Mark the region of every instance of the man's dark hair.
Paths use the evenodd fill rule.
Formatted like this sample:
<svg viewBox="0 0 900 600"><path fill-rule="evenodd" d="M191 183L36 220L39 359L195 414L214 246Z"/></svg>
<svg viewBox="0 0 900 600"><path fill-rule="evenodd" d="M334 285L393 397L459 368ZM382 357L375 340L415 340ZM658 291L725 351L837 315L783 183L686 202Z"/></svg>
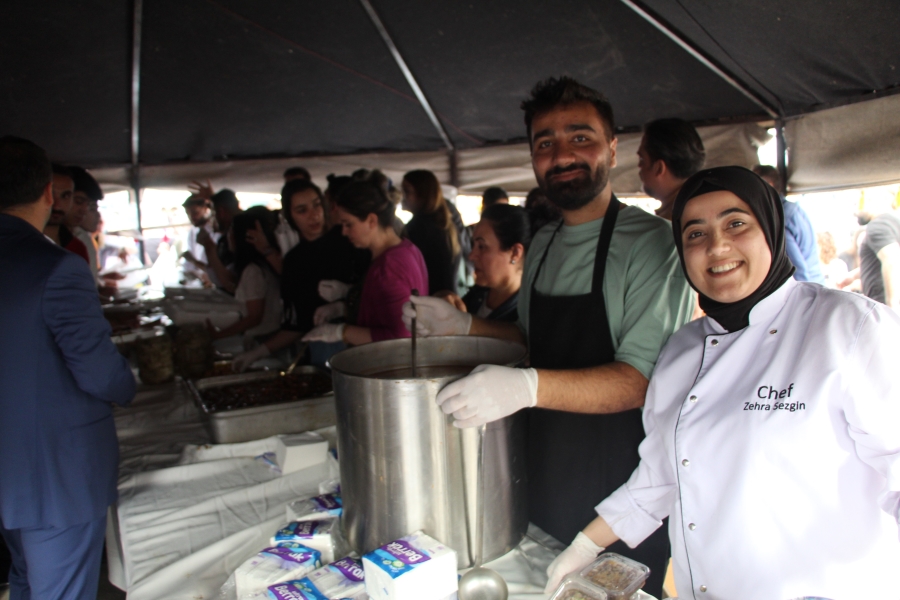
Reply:
<svg viewBox="0 0 900 600"><path fill-rule="evenodd" d="M13 136L3 136L0 140L0 211L19 205L31 204L39 199L52 178L51 164L44 150L32 142Z"/></svg>
<svg viewBox="0 0 900 600"><path fill-rule="evenodd" d="M506 191L499 187L496 186L485 189L482 195L482 206L486 208L495 204L502 199L508 199L508 195Z"/></svg>
<svg viewBox="0 0 900 600"><path fill-rule="evenodd" d="M285 170L283 174L283 179L294 178L303 178L311 182L311 176L308 170L303 167L297 166L295 167L291 167Z"/></svg>
<svg viewBox="0 0 900 600"><path fill-rule="evenodd" d="M104 195L99 185L92 175L82 167L76 166L71 166L67 168L74 183L74 191L84 193L90 199L94 201L98 201L103 199Z"/></svg>
<svg viewBox="0 0 900 600"><path fill-rule="evenodd" d="M239 201L234 191L228 188L224 188L214 194L211 198L214 207L218 208L223 207L221 208L238 209L239 207Z"/></svg>
<svg viewBox="0 0 900 600"><path fill-rule="evenodd" d="M753 167L752 171L768 183L780 194L785 194L784 185L780 174L776 167L769 165L757 165Z"/></svg>
<svg viewBox="0 0 900 600"><path fill-rule="evenodd" d="M653 161L662 160L674 176L680 179L686 179L702 169L705 161L705 150L701 139L695 128L689 123L681 119L673 118L653 120L644 126L644 149Z"/></svg>
<svg viewBox="0 0 900 600"><path fill-rule="evenodd" d="M531 125L535 116L561 106L567 106L582 102L588 102L594 106L606 127L607 139L611 141L615 135L615 126L612 106L603 94L593 89L583 85L574 79L566 76L558 78L549 78L536 84L532 90L530 98L522 102L521 107L525 113L524 118L530 145L532 132Z"/></svg>
<svg viewBox="0 0 900 600"><path fill-rule="evenodd" d="M62 175L73 179L71 168L58 163L52 163L51 165L52 173L55 175Z"/></svg>

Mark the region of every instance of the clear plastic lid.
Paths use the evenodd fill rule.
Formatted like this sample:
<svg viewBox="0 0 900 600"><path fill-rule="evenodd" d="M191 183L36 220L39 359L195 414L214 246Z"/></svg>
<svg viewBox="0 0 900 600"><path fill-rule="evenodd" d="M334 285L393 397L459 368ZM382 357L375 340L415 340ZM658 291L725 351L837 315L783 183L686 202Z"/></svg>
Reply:
<svg viewBox="0 0 900 600"><path fill-rule="evenodd" d="M647 566L615 553L605 553L587 567L580 572L580 576L605 591L610 600L628 599L640 588L649 576L650 570Z"/></svg>
<svg viewBox="0 0 900 600"><path fill-rule="evenodd" d="M596 586L576 575L568 575L562 582L555 592L550 598L550 600L608 600L608 595L604 590Z"/></svg>

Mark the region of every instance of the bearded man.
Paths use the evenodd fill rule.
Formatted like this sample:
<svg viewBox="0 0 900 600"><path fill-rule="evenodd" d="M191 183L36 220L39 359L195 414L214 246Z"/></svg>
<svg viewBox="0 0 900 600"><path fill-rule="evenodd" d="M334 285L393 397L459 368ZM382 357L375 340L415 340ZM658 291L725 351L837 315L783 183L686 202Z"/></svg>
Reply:
<svg viewBox="0 0 900 600"><path fill-rule="evenodd" d="M659 353L671 333L691 318L693 299L679 263L669 223L636 207L621 205L612 192L608 175L616 163L616 140L612 108L602 94L566 77L539 82L523 105L535 176L550 201L562 211L562 221L546 225L535 235L527 255L519 298L519 323L489 321L458 311L439 298L413 297L404 310L405 320L416 315L419 335L481 335L528 343L532 369L483 366L443 389L436 399L445 413L452 414L458 427L476 427L526 409L528 422L527 459L529 520L566 545L573 542L586 520L595 517L594 506L627 481L639 462L638 447L644 437L641 413L648 381ZM659 598L669 550L665 526L633 550L620 542L610 549L650 566L652 576L645 589ZM594 554L600 551L588 538L583 551Z"/></svg>

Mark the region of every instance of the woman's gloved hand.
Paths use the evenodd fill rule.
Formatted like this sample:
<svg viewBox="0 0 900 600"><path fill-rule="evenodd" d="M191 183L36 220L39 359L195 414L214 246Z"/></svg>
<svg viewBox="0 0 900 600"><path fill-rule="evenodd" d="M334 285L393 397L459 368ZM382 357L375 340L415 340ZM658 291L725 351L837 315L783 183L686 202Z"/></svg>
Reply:
<svg viewBox="0 0 900 600"><path fill-rule="evenodd" d="M457 309L444 299L426 296L411 296L410 301L404 304L402 311L402 319L407 329L411 331L412 318L416 318L416 331L417 335L426 337L430 336L467 335L470 329L472 321L472 315Z"/></svg>
<svg viewBox="0 0 900 600"><path fill-rule="evenodd" d="M318 292L321 297L328 302L334 302L346 297L352 285L336 280L323 280L319 282L318 288Z"/></svg>
<svg viewBox="0 0 900 600"><path fill-rule="evenodd" d="M240 354L233 359L232 366L232 370L236 372L243 372L255 362L260 359L270 355L270 349L264 344L260 344L258 347Z"/></svg>
<svg viewBox="0 0 900 600"><path fill-rule="evenodd" d="M440 391L436 400L445 414L452 414L455 420L454 425L460 428L474 427L503 418L521 409L535 406L537 401L538 375L536 369L522 369L490 365L480 365L474 369L470 375L449 384Z"/></svg>
<svg viewBox="0 0 900 600"><path fill-rule="evenodd" d="M579 532L571 545L562 552L557 557L549 566L547 570L548 582L544 590L545 595L553 593L560 584L563 578L571 573L582 570L597 558L598 554L606 549L597 545L583 532Z"/></svg>
<svg viewBox="0 0 900 600"><path fill-rule="evenodd" d="M327 323L333 319L346 316L346 303L342 301L336 301L321 306L316 309L313 318L313 322L316 326Z"/></svg>
<svg viewBox="0 0 900 600"><path fill-rule="evenodd" d="M339 324L323 324L315 327L302 337L300 341L312 342L316 341L320 342L331 343L343 341L343 333L345 325L343 322Z"/></svg>

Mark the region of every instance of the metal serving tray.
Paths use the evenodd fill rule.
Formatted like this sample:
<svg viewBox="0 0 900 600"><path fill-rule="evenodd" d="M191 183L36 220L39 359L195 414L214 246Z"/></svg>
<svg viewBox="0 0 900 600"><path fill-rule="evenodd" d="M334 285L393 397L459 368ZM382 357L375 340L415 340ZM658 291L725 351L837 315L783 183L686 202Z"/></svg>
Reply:
<svg viewBox="0 0 900 600"><path fill-rule="evenodd" d="M260 439L279 434L302 432L336 425L335 401L333 393L301 400L261 406L214 412L210 412L204 400L203 390L242 383L271 380L281 376L279 371L266 371L211 377L188 381L188 386L195 401L199 407L205 423L214 443L235 443ZM312 366L299 366L294 369L294 374L318 374L328 376L323 370Z"/></svg>

